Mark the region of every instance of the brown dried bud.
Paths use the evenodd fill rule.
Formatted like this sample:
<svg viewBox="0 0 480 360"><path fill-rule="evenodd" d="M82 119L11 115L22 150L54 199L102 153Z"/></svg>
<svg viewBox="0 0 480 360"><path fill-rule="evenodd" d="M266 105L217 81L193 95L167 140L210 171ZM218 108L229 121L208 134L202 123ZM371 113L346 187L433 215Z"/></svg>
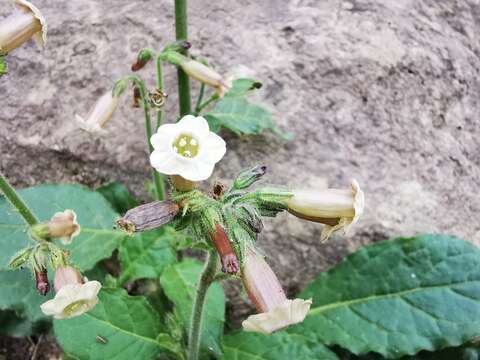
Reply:
<svg viewBox="0 0 480 360"><path fill-rule="evenodd" d="M131 234L132 233L154 229L170 222L176 215L179 211L179 207L177 203L170 200L158 201L145 204L131 209L121 218L117 222L118 227L124 231Z"/></svg>
<svg viewBox="0 0 480 360"><path fill-rule="evenodd" d="M212 195L213 198L217 200L223 196L227 189L225 185L219 182L215 182L213 186Z"/></svg>
<svg viewBox="0 0 480 360"><path fill-rule="evenodd" d="M133 90L133 106L134 108L138 108L140 107L141 95L140 91L138 87L134 87Z"/></svg>
<svg viewBox="0 0 480 360"><path fill-rule="evenodd" d="M39 271L35 270L36 283L36 287L38 291L41 295L46 296L49 291L50 287L48 280L47 270L45 268Z"/></svg>
<svg viewBox="0 0 480 360"><path fill-rule="evenodd" d="M214 245L221 258L222 268L222 272L230 274L236 274L240 269L238 260L234 252L230 242L224 230L221 225L217 223L215 226L215 231L210 232L211 238Z"/></svg>

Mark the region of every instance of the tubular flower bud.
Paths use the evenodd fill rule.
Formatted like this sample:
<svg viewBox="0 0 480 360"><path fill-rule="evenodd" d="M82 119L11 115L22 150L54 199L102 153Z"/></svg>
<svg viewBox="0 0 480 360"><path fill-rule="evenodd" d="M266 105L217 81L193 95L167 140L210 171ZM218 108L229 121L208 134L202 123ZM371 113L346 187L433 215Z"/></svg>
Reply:
<svg viewBox="0 0 480 360"><path fill-rule="evenodd" d="M54 285L56 293L54 298L44 303L40 306L43 313L47 315L51 315L58 319L63 319L78 316L92 309L98 302L98 293L102 285L97 281L91 281L83 282L82 276L77 270L70 266L66 266L57 268L55 275Z"/></svg>
<svg viewBox="0 0 480 360"><path fill-rule="evenodd" d="M55 238L60 238L64 244L69 244L72 242L73 238L79 235L81 229L79 224L77 222L77 218L76 214L73 210L67 209L66 211L60 212L55 213L54 215L48 223L48 236Z"/></svg>
<svg viewBox="0 0 480 360"><path fill-rule="evenodd" d="M199 181L207 179L212 174L215 164L225 155L226 149L226 145L224 140L216 134L210 131L208 123L203 117L197 117L190 115L186 115L178 122L174 124L165 124L159 127L157 133L152 136L150 141L154 149L150 156L151 165L159 172L168 175L178 175L184 179L191 181Z"/></svg>
<svg viewBox="0 0 480 360"><path fill-rule="evenodd" d="M16 12L0 22L0 51L4 53L8 53L21 45L33 37L39 45L44 46L47 40L47 24L45 19L37 8L29 2L25 0L15 0L16 4L20 7L21 12Z"/></svg>
<svg viewBox="0 0 480 360"><path fill-rule="evenodd" d="M254 183L259 180L264 176L267 170L267 166L261 166L257 165L257 166L243 171L238 175L234 181L233 188L238 190L243 189L250 187Z"/></svg>
<svg viewBox="0 0 480 360"><path fill-rule="evenodd" d="M252 248L247 249L245 261L242 270L242 281L250 299L256 307L259 314L249 316L242 324L244 330L269 334L272 332L303 321L309 310L312 302L311 299L307 300L297 299L291 300L286 298L285 294L276 276L263 257L254 250Z"/></svg>
<svg viewBox="0 0 480 360"><path fill-rule="evenodd" d="M287 202L289 212L298 217L311 221L322 223L326 225L322 232L321 237L322 241L327 240L332 233L338 230L343 229L345 233L356 223L363 212L364 208L364 194L356 180L352 180L351 185L351 189L327 189L318 191L306 190L296 190L292 191L293 195Z"/></svg>
<svg viewBox="0 0 480 360"><path fill-rule="evenodd" d="M105 132L104 128L111 119L118 105L119 101L119 96L114 96L112 91L108 91L103 95L99 98L85 119L78 115L74 115L80 128L88 132L93 133L100 134L104 134Z"/></svg>
<svg viewBox="0 0 480 360"><path fill-rule="evenodd" d="M230 274L236 274L239 270L239 265L238 260L229 240L224 230L220 224L216 223L215 226L215 230L210 232L211 239L215 247L221 258L222 268L222 272Z"/></svg>
<svg viewBox="0 0 480 360"><path fill-rule="evenodd" d="M231 87L223 77L211 68L195 60L189 59L181 64L182 69L191 77L209 86L214 87L217 91L220 97L223 97L227 90Z"/></svg>
<svg viewBox="0 0 480 360"><path fill-rule="evenodd" d="M49 284L47 270L44 268L40 270L39 271L35 270L36 285L36 287L38 291L41 295L46 296L50 289L50 285Z"/></svg>
<svg viewBox="0 0 480 360"><path fill-rule="evenodd" d="M153 52L151 50L147 49L142 49L139 53L137 57L136 63L135 63L131 66L131 70L135 72L135 71L139 71L141 69L151 60L153 56Z"/></svg>

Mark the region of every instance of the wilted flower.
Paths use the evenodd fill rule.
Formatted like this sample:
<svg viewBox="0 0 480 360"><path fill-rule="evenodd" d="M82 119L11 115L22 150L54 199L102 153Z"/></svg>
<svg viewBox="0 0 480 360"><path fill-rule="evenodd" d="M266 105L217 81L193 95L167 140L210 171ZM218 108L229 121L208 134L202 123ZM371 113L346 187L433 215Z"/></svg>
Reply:
<svg viewBox="0 0 480 360"><path fill-rule="evenodd" d="M227 235L221 225L217 223L215 226L215 230L210 233L211 239L220 257L222 265L222 272L230 274L236 274L239 270L239 265L238 260L229 240Z"/></svg>
<svg viewBox="0 0 480 360"><path fill-rule="evenodd" d="M80 127L87 132L101 134L105 133L104 128L111 118L116 109L118 105L119 100L119 96L115 96L111 90L100 97L90 111L86 119L78 115L75 115L77 121Z"/></svg>
<svg viewBox="0 0 480 360"><path fill-rule="evenodd" d="M276 276L263 257L254 250L250 248L247 249L246 258L242 270L242 280L249 297L256 307L259 314L249 316L242 324L244 330L269 334L275 331L296 323L302 322L310 309L311 300L296 299L292 300L286 298L285 294Z"/></svg>
<svg viewBox="0 0 480 360"><path fill-rule="evenodd" d="M41 270L35 270L36 286L36 287L38 291L41 295L46 296L50 289L50 287L48 279L48 274L46 269L42 268Z"/></svg>
<svg viewBox="0 0 480 360"><path fill-rule="evenodd" d="M98 302L98 293L102 285L97 281L90 281L84 282L80 273L74 268L70 266L58 267L55 273L54 285L56 293L54 298L44 303L40 306L43 313L47 315L51 315L58 319L63 319L78 316L92 309Z"/></svg>
<svg viewBox="0 0 480 360"><path fill-rule="evenodd" d="M16 12L5 19L0 23L0 51L6 53L7 53L20 46L31 38L33 37L41 46L45 45L47 38L47 24L45 19L37 8L29 2L25 0L15 0L16 4L20 7L20 12Z"/></svg>
<svg viewBox="0 0 480 360"><path fill-rule="evenodd" d="M326 225L321 234L321 240L326 240L334 232L341 229L347 232L351 226L355 224L363 212L364 208L364 194L356 180L351 180L351 189L327 189L315 191L313 190L296 190L292 191L293 195L287 202L289 212L298 217L308 220L322 223Z"/></svg>
<svg viewBox="0 0 480 360"><path fill-rule="evenodd" d="M79 235L81 229L79 224L77 222L77 214L72 210L68 209L61 212L56 212L48 223L48 236L55 238L60 238L64 244L69 244L72 242L73 238Z"/></svg>
<svg viewBox="0 0 480 360"><path fill-rule="evenodd" d="M215 165L224 155L226 151L226 145L224 140L219 136L209 130L209 126L206 120L202 117L197 117L190 115L186 115L178 123L172 124L167 124L160 126L156 134L153 135L150 140L155 150L151 153L150 160L151 164L155 169L161 173L169 175L178 175L187 180L192 181L199 181L207 179L212 173Z"/></svg>

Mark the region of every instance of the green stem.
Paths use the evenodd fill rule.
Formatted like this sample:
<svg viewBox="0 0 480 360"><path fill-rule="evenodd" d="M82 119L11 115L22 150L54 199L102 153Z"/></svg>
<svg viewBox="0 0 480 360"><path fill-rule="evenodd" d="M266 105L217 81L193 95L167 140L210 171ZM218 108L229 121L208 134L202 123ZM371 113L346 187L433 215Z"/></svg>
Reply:
<svg viewBox="0 0 480 360"><path fill-rule="evenodd" d="M178 80L179 108L180 116L183 116L187 114L191 113L191 102L189 78L187 74L178 66L177 72ZM175 20L176 40L188 40L187 21L187 0L175 0ZM184 50L182 52L185 56L188 52Z"/></svg>
<svg viewBox="0 0 480 360"><path fill-rule="evenodd" d="M150 105L148 101L146 90L144 83L138 76L130 76L129 78L139 90L142 99L145 117L145 123L147 142L150 155L154 150L150 140L152 136L152 130L150 109ZM157 200L163 200L165 197L165 191L164 182L160 174L154 169L152 169L152 175L154 182L156 192L156 196Z"/></svg>
<svg viewBox="0 0 480 360"><path fill-rule="evenodd" d="M200 87L199 93L195 107L195 115L198 115L199 111L200 113L200 108L203 98L205 90L205 84L202 83Z"/></svg>
<svg viewBox="0 0 480 360"><path fill-rule="evenodd" d="M189 335L188 338L188 360L197 360L199 356L203 310L207 291L209 287L215 279L216 270L218 258L218 254L215 250L211 250L208 254L204 269L200 277L194 301L191 315Z"/></svg>
<svg viewBox="0 0 480 360"><path fill-rule="evenodd" d="M162 61L160 56L157 56L156 60L157 80L157 89L163 92L164 90L164 85L162 71ZM157 131L160 126L162 121L162 117L163 113L162 109L158 109L157 114L157 119L156 129Z"/></svg>
<svg viewBox="0 0 480 360"><path fill-rule="evenodd" d="M207 100L203 103L197 107L196 111L196 115L197 115L204 109L213 102L219 99L219 95L215 93L214 95L213 95Z"/></svg>
<svg viewBox="0 0 480 360"><path fill-rule="evenodd" d="M38 220L25 203L20 197L14 189L9 183L4 176L0 172L0 189L10 203L14 206L25 221L28 225L32 226L38 223Z"/></svg>

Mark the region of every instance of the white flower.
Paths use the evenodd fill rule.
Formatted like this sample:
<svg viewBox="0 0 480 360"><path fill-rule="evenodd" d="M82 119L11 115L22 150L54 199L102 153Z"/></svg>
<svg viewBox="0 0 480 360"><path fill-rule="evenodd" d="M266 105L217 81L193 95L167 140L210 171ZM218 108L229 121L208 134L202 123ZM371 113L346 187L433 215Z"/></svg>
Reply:
<svg viewBox="0 0 480 360"><path fill-rule="evenodd" d="M60 212L55 213L51 219L48 224L48 236L56 238L60 238L64 244L69 244L72 242L73 238L79 235L81 229L79 224L77 222L77 215L73 210L67 209L66 211Z"/></svg>
<svg viewBox="0 0 480 360"><path fill-rule="evenodd" d="M33 37L39 45L44 46L47 40L47 24L45 19L37 8L29 2L25 0L15 0L16 4L19 5L21 11L13 14L0 23L0 50L5 53L7 53L20 46L31 38Z"/></svg>
<svg viewBox="0 0 480 360"><path fill-rule="evenodd" d="M101 134L105 134L104 128L108 122L111 118L117 107L119 102L119 96L114 96L112 91L110 90L100 97L90 111L86 119L78 115L74 115L80 127L84 130L91 133Z"/></svg>
<svg viewBox="0 0 480 360"><path fill-rule="evenodd" d="M363 212L364 208L364 194L356 180L351 180L351 189L324 189L315 191L313 190L292 190L293 196L287 202L289 212L301 218L316 222L322 223L326 225L321 234L321 241L326 240L334 232L338 230L343 229L345 233L356 223Z"/></svg>
<svg viewBox="0 0 480 360"><path fill-rule="evenodd" d="M209 86L214 87L217 91L220 97L223 97L225 93L232 85L221 76L221 75L211 68L196 60L188 59L180 64L183 70L191 77Z"/></svg>
<svg viewBox="0 0 480 360"><path fill-rule="evenodd" d="M249 297L261 314L251 315L242 323L244 330L264 333L269 334L272 332L303 321L307 314L312 303L311 299L307 300L299 299L290 300L286 298L285 294L276 276L263 257L250 247L246 252L246 255L242 270L242 281Z"/></svg>
<svg viewBox="0 0 480 360"><path fill-rule="evenodd" d="M290 325L302 322L305 318L309 310L312 303L311 299L307 300L299 299L290 300L288 299L269 312L252 315L242 322L242 325L245 331L258 332L266 334L270 334L274 331L281 329Z"/></svg>
<svg viewBox="0 0 480 360"><path fill-rule="evenodd" d="M63 319L78 316L92 309L98 302L98 294L101 288L101 284L97 281L88 281L84 283L81 274L74 268L70 266L58 267L55 274L54 286L57 293L54 298L44 303L40 306L42 311L45 315L50 315L57 319Z"/></svg>
<svg viewBox="0 0 480 360"><path fill-rule="evenodd" d="M225 142L221 137L210 131L207 121L202 117L195 117L191 115L186 115L177 124L167 124L160 126L156 134L153 135L150 140L154 150L151 154L150 159L151 165L159 172L168 175L178 175L187 180L194 181L199 181L204 180L211 176L215 165L224 155L226 151L226 146Z"/></svg>

